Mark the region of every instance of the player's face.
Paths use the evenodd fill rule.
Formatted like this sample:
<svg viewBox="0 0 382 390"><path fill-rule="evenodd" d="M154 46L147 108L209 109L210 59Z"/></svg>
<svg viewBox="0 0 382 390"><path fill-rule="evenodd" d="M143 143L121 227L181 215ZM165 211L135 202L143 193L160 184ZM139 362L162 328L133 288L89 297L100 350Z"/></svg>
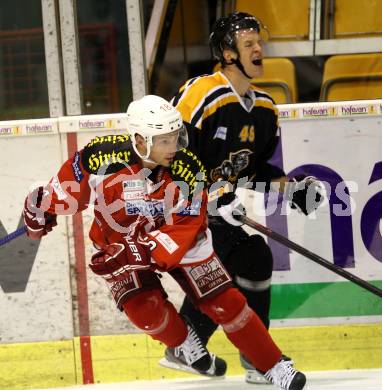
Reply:
<svg viewBox="0 0 382 390"><path fill-rule="evenodd" d="M169 167L173 160L176 152L179 148L179 132L174 132L176 133L154 136L153 139L153 144L150 153L149 158L157 163L165 167Z"/></svg>
<svg viewBox="0 0 382 390"><path fill-rule="evenodd" d="M246 73L253 78L262 76L263 72L263 66L262 62L263 56L263 42L260 34L254 30L250 29L246 30L239 30L236 34L236 47L238 52L240 56L240 60L243 66Z"/></svg>

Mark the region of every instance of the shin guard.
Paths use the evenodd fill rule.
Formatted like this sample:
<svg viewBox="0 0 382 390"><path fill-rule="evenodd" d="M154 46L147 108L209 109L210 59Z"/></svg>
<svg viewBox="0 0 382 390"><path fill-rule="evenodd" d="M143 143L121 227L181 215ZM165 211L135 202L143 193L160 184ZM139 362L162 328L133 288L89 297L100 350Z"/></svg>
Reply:
<svg viewBox="0 0 382 390"><path fill-rule="evenodd" d="M123 308L126 314L132 323L144 332L149 335L154 339L164 343L167 347L174 347L179 345L187 338L187 329L186 325L181 317L177 312L174 306L165 298L160 290L144 291L130 298L123 304Z"/></svg>

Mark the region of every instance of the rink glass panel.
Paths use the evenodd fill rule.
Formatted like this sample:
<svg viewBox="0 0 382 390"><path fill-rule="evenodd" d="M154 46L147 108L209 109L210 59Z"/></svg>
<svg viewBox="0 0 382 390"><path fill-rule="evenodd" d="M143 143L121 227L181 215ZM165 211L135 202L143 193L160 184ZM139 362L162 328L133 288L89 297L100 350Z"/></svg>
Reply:
<svg viewBox="0 0 382 390"><path fill-rule="evenodd" d="M77 14L79 34L79 47L83 94L83 114L89 114L124 112L132 98L129 47L127 27L126 0L102 1L82 0L77 2Z"/></svg>
<svg viewBox="0 0 382 390"><path fill-rule="evenodd" d="M11 1L2 1L0 8L0 120L36 118L49 116L48 95L45 61L44 40L42 25L42 15L41 0L15 0Z"/></svg>

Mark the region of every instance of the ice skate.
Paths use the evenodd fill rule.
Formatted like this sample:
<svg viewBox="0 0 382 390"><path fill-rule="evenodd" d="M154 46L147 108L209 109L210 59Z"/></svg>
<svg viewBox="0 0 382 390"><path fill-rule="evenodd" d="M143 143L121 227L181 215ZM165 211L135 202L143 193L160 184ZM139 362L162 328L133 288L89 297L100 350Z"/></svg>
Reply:
<svg viewBox="0 0 382 390"><path fill-rule="evenodd" d="M241 352L240 355L240 361L241 365L245 370L245 381L250 384L271 384L271 382L264 377L264 374L257 370L246 358Z"/></svg>
<svg viewBox="0 0 382 390"><path fill-rule="evenodd" d="M263 376L273 384L285 390L301 390L305 387L306 379L305 375L293 368L293 360L286 360L283 356L277 364L265 373Z"/></svg>
<svg viewBox="0 0 382 390"><path fill-rule="evenodd" d="M195 331L190 325L187 325L188 331L188 335L185 341L177 347L173 348L166 348L165 353L165 357L159 361L159 364L165 367L202 375L205 375L211 377L223 377L226 371L226 363L223 359L219 358L215 355L209 353L200 340Z"/></svg>

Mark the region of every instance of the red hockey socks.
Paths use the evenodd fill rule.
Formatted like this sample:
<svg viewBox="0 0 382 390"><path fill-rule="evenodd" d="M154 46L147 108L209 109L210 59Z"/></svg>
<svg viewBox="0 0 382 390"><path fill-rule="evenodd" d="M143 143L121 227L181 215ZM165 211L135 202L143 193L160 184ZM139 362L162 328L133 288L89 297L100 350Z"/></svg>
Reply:
<svg viewBox="0 0 382 390"><path fill-rule="evenodd" d="M281 351L274 342L264 325L254 311L248 307L244 296L236 288L231 288L218 295L200 304L200 309L212 318L214 321L222 326L228 338L250 361L258 370L265 372L274 366L279 360L281 356Z"/></svg>

